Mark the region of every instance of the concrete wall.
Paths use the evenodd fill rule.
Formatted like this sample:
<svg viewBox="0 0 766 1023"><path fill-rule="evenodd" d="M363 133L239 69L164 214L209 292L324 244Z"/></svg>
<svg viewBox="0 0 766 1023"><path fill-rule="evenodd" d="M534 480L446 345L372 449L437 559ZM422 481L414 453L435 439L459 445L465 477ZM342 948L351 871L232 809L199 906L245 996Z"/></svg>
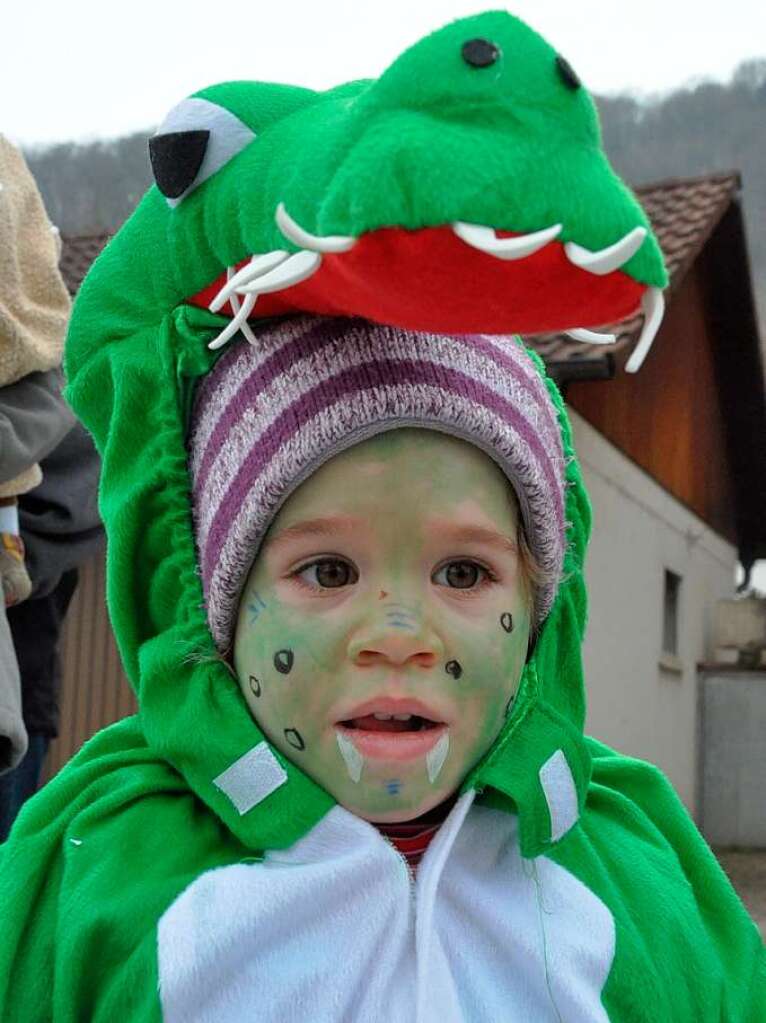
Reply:
<svg viewBox="0 0 766 1023"><path fill-rule="evenodd" d="M700 733L703 749L700 778L699 823L704 836L712 845L766 848L766 800L763 795L766 782L766 671L722 671L703 673L700 679L701 723Z"/></svg>
<svg viewBox="0 0 766 1023"><path fill-rule="evenodd" d="M697 816L697 663L711 659L713 616L716 599L733 596L737 552L625 456L575 412L570 410L576 448L594 510L593 533L585 566L589 595L589 621L584 648L585 674L589 705L585 731L624 753L654 762L666 773L692 815ZM681 576L678 664L662 664L663 593L665 568Z"/></svg>

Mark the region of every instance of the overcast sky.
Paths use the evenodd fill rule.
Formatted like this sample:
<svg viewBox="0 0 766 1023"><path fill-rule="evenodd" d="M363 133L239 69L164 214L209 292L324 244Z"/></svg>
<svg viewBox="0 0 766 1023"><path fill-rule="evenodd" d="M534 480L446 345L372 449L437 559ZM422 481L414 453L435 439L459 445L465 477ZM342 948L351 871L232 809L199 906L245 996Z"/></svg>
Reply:
<svg viewBox="0 0 766 1023"><path fill-rule="evenodd" d="M212 82L242 78L281 81L323 89L353 78L377 76L406 46L452 19L500 5L461 0L237 0L202 4L187 0L136 0L123 4L77 0L2 0L2 58L0 65L0 131L21 144L113 136L154 126L180 98ZM725 81L741 60L766 55L766 5L750 0L726 0L725 4L692 0L640 0L634 3L587 0L519 0L507 8L544 34L569 61L592 92L613 93L629 90L642 95L663 92L702 76Z"/></svg>

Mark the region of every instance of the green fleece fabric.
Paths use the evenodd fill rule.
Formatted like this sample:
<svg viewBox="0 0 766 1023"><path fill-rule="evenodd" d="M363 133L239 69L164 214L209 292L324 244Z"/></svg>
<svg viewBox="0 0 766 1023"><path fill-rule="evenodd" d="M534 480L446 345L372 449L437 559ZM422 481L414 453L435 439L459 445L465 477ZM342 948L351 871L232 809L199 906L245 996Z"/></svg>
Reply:
<svg viewBox="0 0 766 1023"><path fill-rule="evenodd" d="M326 127L322 106L307 106L309 93L262 88L263 103L252 117L270 110L275 133L265 155L254 155L270 128L173 208L155 187L92 268L76 303L67 344L68 399L95 439L103 460L100 501L108 536L107 578L109 611L127 674L138 696L140 713L99 732L24 809L0 855L0 1020L16 1023L161 1020L157 957L157 920L192 881L218 866L259 861L266 850L286 848L309 833L335 804L329 794L272 747L288 779L253 809L242 815L212 780L265 738L251 716L235 679L216 651L207 625L193 537L185 440L192 389L218 357L207 347L227 320L185 301L244 254L273 248L273 204L288 193L292 163L277 140L285 104L306 117L305 129ZM567 465L566 515L568 544L561 587L524 673L515 706L494 746L464 781L461 791L477 789L477 802L517 815L522 856L549 856L587 886L609 909L615 921L617 950L601 999L611 1023L761 1023L766 1017L766 959L758 931L668 782L655 766L624 756L583 735L585 701L581 649L588 611L583 566L592 517L562 398L538 356L530 353L556 408ZM420 191L365 186L355 203L344 202L340 155L333 157L332 188L322 168L327 157L305 146L303 175L311 173L322 205L294 204L311 231L358 233L384 222L404 227L455 219L494 223L475 205L464 210L445 182L475 182L475 152L448 151L452 174L430 184L432 208L410 206ZM438 70L425 80L408 73L411 53L428 46L516 30L518 22L497 11L450 25L405 54L380 78L377 102L394 111L403 92L443 103ZM623 232L620 202L633 202L626 188L605 177L603 194L580 166L581 196L558 196L580 205L592 245ZM557 841L538 770L562 750L577 793L579 821ZM534 203L549 203L543 169L539 179L529 175L518 215L528 229ZM385 182L394 163L403 182L418 172L378 138L374 152ZM214 94L246 120L257 91L237 83ZM251 157L262 169L262 192L233 196ZM554 103L535 113L541 129L567 141L561 115ZM470 93L453 118L483 132L482 105ZM661 280L664 272L648 250L637 254L635 273ZM596 178L606 165L596 146L592 162ZM506 120L489 117L491 128L505 138ZM350 104L356 83L337 91Z"/></svg>

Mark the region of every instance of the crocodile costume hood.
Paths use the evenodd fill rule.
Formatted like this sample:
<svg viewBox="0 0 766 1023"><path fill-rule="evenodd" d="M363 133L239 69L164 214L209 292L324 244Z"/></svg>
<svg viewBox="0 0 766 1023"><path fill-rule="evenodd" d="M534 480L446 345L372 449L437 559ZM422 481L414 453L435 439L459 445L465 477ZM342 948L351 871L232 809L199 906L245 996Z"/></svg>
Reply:
<svg viewBox="0 0 766 1023"><path fill-rule="evenodd" d="M179 1021L293 1020L433 1020L702 1021L756 1023L764 1012L764 952L755 927L665 777L653 766L621 755L583 734L585 707L581 647L587 617L583 565L592 517L562 398L535 352L528 353L555 406L567 468L565 574L524 671L513 711L492 748L468 775L413 884L402 858L373 826L349 813L261 734L208 628L194 540L186 443L193 394L226 343L258 343L253 320L300 312L360 316L413 329L458 333L581 329L645 310L642 359L658 324L666 272L644 214L601 153L594 106L571 67L541 38L506 12L492 12L453 23L407 50L377 81L355 82L321 93L242 81L208 88L176 107L150 145L157 184L98 259L77 296L67 346L68 397L102 454L101 509L108 535L108 602L117 642L141 711L97 734L24 810L0 856L0 1020ZM261 797L253 804L240 796L257 778Z"/></svg>

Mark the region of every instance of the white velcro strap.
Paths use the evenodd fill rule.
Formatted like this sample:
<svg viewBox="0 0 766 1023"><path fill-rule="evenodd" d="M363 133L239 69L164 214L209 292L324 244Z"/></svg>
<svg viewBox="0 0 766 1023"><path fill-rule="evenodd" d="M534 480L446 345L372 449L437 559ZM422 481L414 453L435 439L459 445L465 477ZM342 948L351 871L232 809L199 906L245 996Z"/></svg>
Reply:
<svg viewBox="0 0 766 1023"><path fill-rule="evenodd" d="M274 755L268 744L264 740L236 761L212 781L234 804L241 816L263 800L287 780L287 774Z"/></svg>
<svg viewBox="0 0 766 1023"><path fill-rule="evenodd" d="M548 806L551 822L551 841L556 842L574 825L579 816L577 793L571 770L563 751L559 748L544 764L538 773Z"/></svg>

